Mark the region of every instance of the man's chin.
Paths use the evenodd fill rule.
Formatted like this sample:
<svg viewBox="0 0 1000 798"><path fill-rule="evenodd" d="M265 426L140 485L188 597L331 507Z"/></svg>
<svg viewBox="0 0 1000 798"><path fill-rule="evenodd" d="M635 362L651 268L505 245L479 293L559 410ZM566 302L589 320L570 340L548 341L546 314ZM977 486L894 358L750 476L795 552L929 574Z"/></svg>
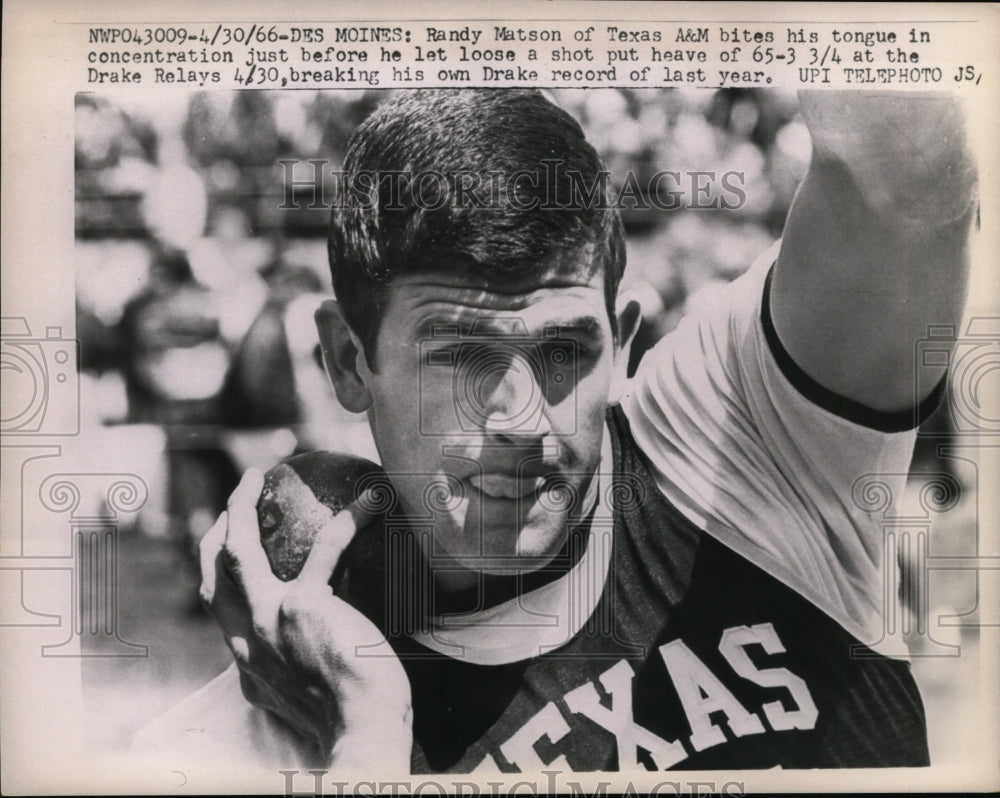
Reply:
<svg viewBox="0 0 1000 798"><path fill-rule="evenodd" d="M526 575L539 570L551 561L553 557L509 557L501 556L489 557L481 556L466 558L456 558L459 565L466 570L486 576L507 576Z"/></svg>
<svg viewBox="0 0 1000 798"><path fill-rule="evenodd" d="M533 572L549 564L564 545L566 538L566 526L553 516L542 514L543 518L533 518L535 512L529 512L526 524L521 522L525 520L514 513L508 526L501 523L501 519L493 518L486 528L467 529L468 536L464 539L480 541L482 545L474 551L453 552L452 556L462 567L491 575Z"/></svg>

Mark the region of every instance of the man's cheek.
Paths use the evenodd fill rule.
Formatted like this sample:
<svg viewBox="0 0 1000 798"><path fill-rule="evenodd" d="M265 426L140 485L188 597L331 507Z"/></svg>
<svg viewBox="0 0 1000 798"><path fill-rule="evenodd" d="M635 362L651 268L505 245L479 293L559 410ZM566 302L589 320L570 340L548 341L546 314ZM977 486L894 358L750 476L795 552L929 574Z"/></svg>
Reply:
<svg viewBox="0 0 1000 798"><path fill-rule="evenodd" d="M581 380L578 385L578 389L572 396L577 417L580 422L581 427L602 424L607 408L607 395L610 385L610 369L606 368L596 369Z"/></svg>

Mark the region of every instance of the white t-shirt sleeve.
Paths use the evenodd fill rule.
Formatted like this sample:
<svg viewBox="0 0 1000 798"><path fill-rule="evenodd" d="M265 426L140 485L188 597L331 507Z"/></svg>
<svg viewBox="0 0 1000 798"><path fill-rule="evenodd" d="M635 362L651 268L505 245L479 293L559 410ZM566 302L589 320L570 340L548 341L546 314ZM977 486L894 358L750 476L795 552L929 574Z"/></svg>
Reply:
<svg viewBox="0 0 1000 798"><path fill-rule="evenodd" d="M867 475L877 475L897 493L903 488L915 441L914 414L879 414L827 393L792 364L771 329L766 334L761 312L765 283L778 251L777 243L744 274L687 315L674 330L645 355L622 403L636 442L651 463L660 490L692 522L817 605L863 643L874 643L881 637L884 545L880 517L867 511L857 493Z"/></svg>

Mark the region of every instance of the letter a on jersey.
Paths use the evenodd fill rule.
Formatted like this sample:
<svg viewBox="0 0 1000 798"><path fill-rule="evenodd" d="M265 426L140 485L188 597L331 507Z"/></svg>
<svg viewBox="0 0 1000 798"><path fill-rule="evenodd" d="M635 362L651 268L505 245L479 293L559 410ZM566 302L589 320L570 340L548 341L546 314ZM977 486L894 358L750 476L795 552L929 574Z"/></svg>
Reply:
<svg viewBox="0 0 1000 798"><path fill-rule="evenodd" d="M692 734L690 738L692 746L699 751L714 745L724 743L726 739L721 729L711 721L710 715L715 712L724 712L729 728L737 737L765 732L759 716L746 710L738 700L694 653L680 640L675 640L660 647L660 652L684 709Z"/></svg>

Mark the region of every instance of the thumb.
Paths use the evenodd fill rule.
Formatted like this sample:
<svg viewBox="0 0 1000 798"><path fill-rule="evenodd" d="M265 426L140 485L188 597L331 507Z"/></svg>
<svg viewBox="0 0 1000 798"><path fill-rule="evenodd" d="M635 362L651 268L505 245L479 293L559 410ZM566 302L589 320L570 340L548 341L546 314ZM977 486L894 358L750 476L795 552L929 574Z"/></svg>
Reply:
<svg viewBox="0 0 1000 798"><path fill-rule="evenodd" d="M336 515L318 532L297 580L304 585L327 585L345 549L359 529L363 528L374 515L367 508L373 506L367 491L359 496L354 502L344 508Z"/></svg>

